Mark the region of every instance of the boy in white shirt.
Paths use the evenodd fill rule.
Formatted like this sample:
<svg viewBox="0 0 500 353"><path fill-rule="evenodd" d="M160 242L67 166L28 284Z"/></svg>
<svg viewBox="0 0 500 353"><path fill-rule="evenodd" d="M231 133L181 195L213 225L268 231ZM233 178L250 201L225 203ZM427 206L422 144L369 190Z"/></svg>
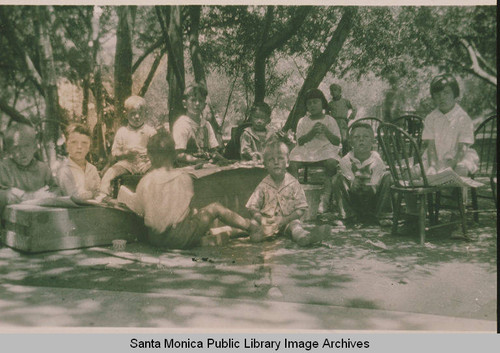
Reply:
<svg viewBox="0 0 500 353"><path fill-rule="evenodd" d="M100 177L95 166L86 161L86 157L90 149L91 139L91 134L89 129L83 125L79 124L70 124L66 130L66 144L68 153L68 157L57 171L57 181L64 195L73 196L83 200L87 200L96 197L99 191L100 183Z"/></svg>
<svg viewBox="0 0 500 353"><path fill-rule="evenodd" d="M369 223L376 218L380 217L383 210L387 208L387 204L390 199L390 192L391 178L378 152L371 150L375 141L373 129L370 125L361 123L355 123L352 128L349 138L352 147L351 151L339 161L340 173L334 177L333 188L333 193L338 205L340 218L346 221L354 224L358 221L363 221ZM382 219L378 221L382 224Z"/></svg>

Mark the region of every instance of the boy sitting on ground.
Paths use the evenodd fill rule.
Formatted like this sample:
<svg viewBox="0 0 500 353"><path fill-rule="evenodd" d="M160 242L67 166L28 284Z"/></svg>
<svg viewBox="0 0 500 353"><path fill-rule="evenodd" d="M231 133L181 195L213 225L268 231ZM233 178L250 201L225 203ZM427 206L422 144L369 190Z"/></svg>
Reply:
<svg viewBox="0 0 500 353"><path fill-rule="evenodd" d="M8 157L0 162L0 212L6 205L15 204L29 200L55 197L59 195L59 190L49 167L44 163L39 161L34 158L37 149L36 138L36 132L32 127L24 124L14 124L7 129L5 140L6 150Z"/></svg>
<svg viewBox="0 0 500 353"><path fill-rule="evenodd" d="M262 163L263 161L263 152L265 143L268 137L267 125L271 122L271 109L268 104L262 102L260 103L255 103L250 110L250 118L251 126L244 129L240 139L240 155L242 160L250 160Z"/></svg>
<svg viewBox="0 0 500 353"><path fill-rule="evenodd" d="M128 125L119 128L115 136L112 148L112 156L119 160L118 162L108 169L102 178L100 190L101 194L98 199L101 199L111 194L111 181L117 177L126 174L143 174L147 172L151 166L151 164L148 158L146 148L149 138L155 133L155 129L145 123L146 115L146 102L144 98L137 96L132 96L125 100L124 105L127 115Z"/></svg>
<svg viewBox="0 0 500 353"><path fill-rule="evenodd" d="M247 231L255 229L250 220L243 217L217 203L213 203L199 210L192 208L190 204L194 194L192 178L186 172L180 169L174 169L174 162L176 157L175 144L173 138L163 127L149 141L147 147L149 157L151 161L153 170L141 179L137 187L134 200L130 205L134 212L144 217L145 224L148 228L148 242L156 246L166 248L185 249L200 245L202 237L207 233L214 221L218 219L227 225Z"/></svg>
<svg viewBox="0 0 500 353"><path fill-rule="evenodd" d="M380 217L390 197L390 190L391 180L390 175L386 170L386 166L377 152L372 150L374 143L374 133L370 125L361 123L355 123L352 128L349 139L352 147L352 151L342 158L339 164L341 172L334 177L333 188L333 193L338 205L340 218L350 223L357 223L357 220L367 222L373 220L375 216L381 224L383 222Z"/></svg>
<svg viewBox="0 0 500 353"><path fill-rule="evenodd" d="M91 134L89 128L80 124L70 124L66 130L66 145L69 156L62 164L57 173L57 180L63 194L76 197L82 200L92 199L98 195L100 183L100 178L96 167L85 160L90 149L91 139Z"/></svg>
<svg viewBox="0 0 500 353"><path fill-rule="evenodd" d="M285 171L288 165L288 149L285 143L276 138L271 138L267 143L264 150L264 164L269 174L262 181L257 187L249 199L246 205L253 218L260 226L259 231L250 234L251 240L255 242L262 241L266 237L279 233L291 236L292 240L301 246L305 246L321 240L317 231L310 232L303 229L300 219L308 208L307 201L304 192L297 179Z"/></svg>

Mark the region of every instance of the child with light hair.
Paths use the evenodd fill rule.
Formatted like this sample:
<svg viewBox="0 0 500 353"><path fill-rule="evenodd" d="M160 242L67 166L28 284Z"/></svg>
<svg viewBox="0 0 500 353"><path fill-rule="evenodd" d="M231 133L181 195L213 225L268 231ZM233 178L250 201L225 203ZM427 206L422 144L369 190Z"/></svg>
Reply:
<svg viewBox="0 0 500 353"><path fill-rule="evenodd" d="M8 128L6 133L5 140L6 150L8 157L0 161L0 213L6 205L21 203L28 200L56 197L60 194L56 182L48 165L35 159L35 154L37 149L36 138L36 133L33 127L25 124L15 123Z"/></svg>
<svg viewBox="0 0 500 353"><path fill-rule="evenodd" d="M286 171L288 164L288 149L285 143L272 136L266 144L264 151L264 165L269 173L257 187L247 202L246 206L260 227L259 231L250 234L251 240L255 242L261 241L265 238L279 233L290 236L292 240L301 246L306 246L321 240L318 232L310 232L303 229L300 219L308 208L305 194L297 179Z"/></svg>
<svg viewBox="0 0 500 353"><path fill-rule="evenodd" d="M145 123L146 115L146 103L145 99L139 96L131 96L125 100L124 105L127 114L128 124L119 128L115 136L111 152L112 156L119 161L107 170L102 179L100 189L101 194L98 200L110 195L111 189L111 181L117 177L126 174L144 174L150 169L151 164L147 155L147 144L150 137L155 133L155 129Z"/></svg>

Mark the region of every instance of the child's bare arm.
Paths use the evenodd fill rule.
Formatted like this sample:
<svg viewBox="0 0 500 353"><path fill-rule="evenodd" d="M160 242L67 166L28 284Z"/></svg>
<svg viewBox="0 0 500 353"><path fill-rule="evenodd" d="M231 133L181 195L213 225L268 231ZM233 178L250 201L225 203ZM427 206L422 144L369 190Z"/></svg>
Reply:
<svg viewBox="0 0 500 353"><path fill-rule="evenodd" d="M325 125L321 124L321 132L325 135L332 145L337 146L340 144L340 137L333 134Z"/></svg>
<svg viewBox="0 0 500 353"><path fill-rule="evenodd" d="M318 130L315 125L309 132L303 135L297 139L297 142L299 146L301 146L310 141L317 135L318 131Z"/></svg>
<svg viewBox="0 0 500 353"><path fill-rule="evenodd" d="M437 165L437 154L436 150L435 141L433 140L428 140L427 143L427 153L429 165L429 167L436 169Z"/></svg>

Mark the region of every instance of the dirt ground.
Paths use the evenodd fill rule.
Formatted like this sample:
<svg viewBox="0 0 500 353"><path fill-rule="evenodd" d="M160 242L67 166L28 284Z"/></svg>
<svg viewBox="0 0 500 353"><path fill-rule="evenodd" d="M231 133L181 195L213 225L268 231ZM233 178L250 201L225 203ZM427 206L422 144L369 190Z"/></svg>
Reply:
<svg viewBox="0 0 500 353"><path fill-rule="evenodd" d="M247 329L302 329L325 330L335 329L378 330L481 331L496 331L497 273L497 247L496 214L481 215L480 225L472 226L471 232L477 235L477 241L469 242L450 239L450 229L445 228L428 236L422 247L416 234L390 235L390 229L373 226L356 229L329 228L329 237L319 245L303 249L284 237L253 245L247 238L234 239L225 247L199 247L188 251L161 252L141 243L128 244L124 252L116 252L109 247L72 250L31 255L21 254L7 247L0 248L0 327L143 327Z"/></svg>

